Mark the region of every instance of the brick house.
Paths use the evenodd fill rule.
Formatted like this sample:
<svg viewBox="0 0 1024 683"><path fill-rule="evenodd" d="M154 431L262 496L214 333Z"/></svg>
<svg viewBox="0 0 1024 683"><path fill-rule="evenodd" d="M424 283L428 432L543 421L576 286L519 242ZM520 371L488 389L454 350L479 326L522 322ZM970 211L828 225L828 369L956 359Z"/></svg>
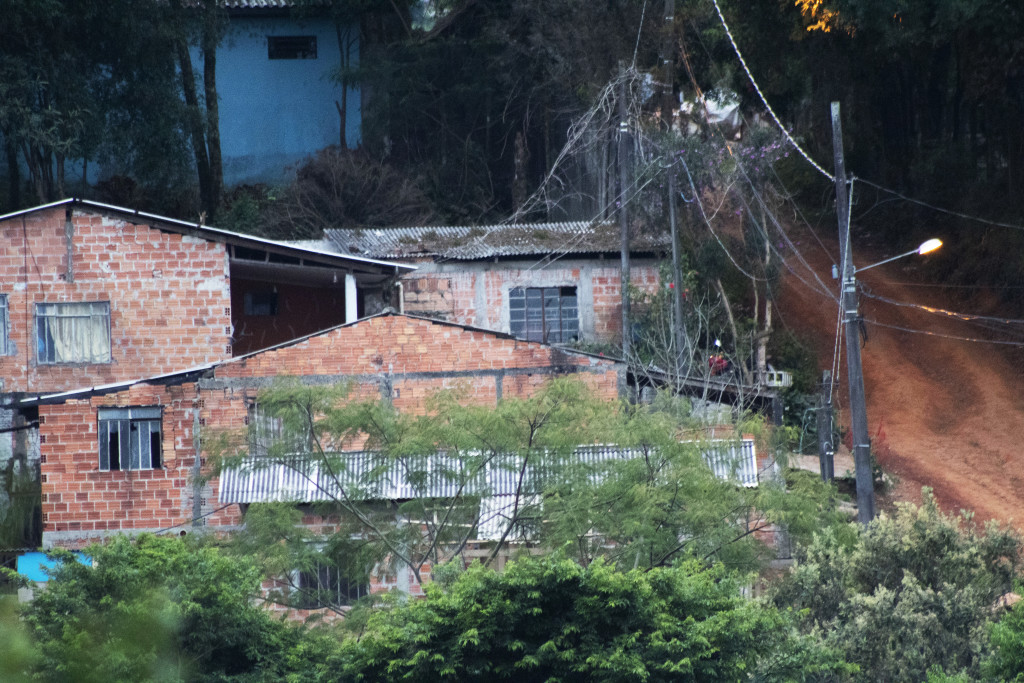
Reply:
<svg viewBox="0 0 1024 683"><path fill-rule="evenodd" d="M564 222L467 227L463 226L326 230L325 241L341 253L412 263L419 267L400 279L402 305L406 312L508 333L518 338L551 343L620 343L622 330L621 301L620 232L612 223ZM672 246L664 235L634 235L631 240L631 285L652 292L659 286L659 265Z"/></svg>
<svg viewBox="0 0 1024 683"><path fill-rule="evenodd" d="M426 399L440 389L462 387L472 402L492 406L504 397L528 397L552 377L570 375L582 378L597 398L612 399L633 393L631 376L625 364L609 358L516 339L510 335L390 311L266 349L182 371L102 386L21 398L16 409L37 412L41 450L43 546L79 549L114 534L147 532L185 534L199 528L226 532L240 527L248 504L283 499L314 503L315 493L294 490L295 480L272 470L253 475L230 471L201 485L196 482L210 454L205 445L213 435L246 428L260 390L284 374L311 386L352 382L354 398L387 397L400 411L424 411ZM755 459L752 442L743 442L741 484L756 485L758 469L767 465ZM421 588L402 573L372 578L372 590L396 588L416 592ZM310 527L330 524L332 520L307 514L305 521ZM726 472L735 462L714 464ZM400 499L408 493L381 494ZM488 540L482 523L481 540Z"/></svg>
<svg viewBox="0 0 1024 683"><path fill-rule="evenodd" d="M13 495L37 496L39 479L30 476L38 467L40 453L34 408L11 408L24 397L105 385L206 365L348 321L383 307L390 282L410 266L313 250L90 201L71 199L0 216L0 434L0 477Z"/></svg>
<svg viewBox="0 0 1024 683"><path fill-rule="evenodd" d="M286 375L311 384L353 383L355 397L387 396L399 410L423 411L426 398L440 389L462 386L472 401L491 406L503 397L527 397L553 376L580 376L600 399L618 398L628 381L626 367L619 361L515 339L508 335L421 318L385 313L263 350L179 372L103 386L22 398L14 406L21 411L37 411L42 452L43 545L77 549L115 533L165 530L174 527L187 531L194 525L229 530L242 521L238 495L225 505L217 478L198 491L193 480L203 467L203 439L207 434L243 428L256 395L276 377ZM127 433L138 442L118 442Z"/></svg>

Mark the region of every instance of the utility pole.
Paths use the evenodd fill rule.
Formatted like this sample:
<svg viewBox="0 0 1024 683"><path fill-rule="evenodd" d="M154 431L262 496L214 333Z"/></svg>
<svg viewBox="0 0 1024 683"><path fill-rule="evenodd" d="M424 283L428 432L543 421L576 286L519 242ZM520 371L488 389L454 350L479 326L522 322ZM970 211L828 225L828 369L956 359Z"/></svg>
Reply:
<svg viewBox="0 0 1024 683"><path fill-rule="evenodd" d="M625 69L620 61L618 92L618 107L619 129L617 156L619 175L618 210L621 239L621 275L620 279L622 320L622 351L624 360L629 361L631 349L630 303L629 294L630 272L630 259L627 210L627 162L629 139L626 103Z"/></svg>
<svg viewBox="0 0 1024 683"><path fill-rule="evenodd" d="M870 442L868 432L860 342L857 286L850 242L849 210L844 161L839 102L831 102L835 171L836 197L842 265L842 289L840 301L844 320L853 447L859 523L866 525L874 518L874 484L870 456Z"/></svg>
<svg viewBox="0 0 1024 683"><path fill-rule="evenodd" d="M834 478L834 452L832 418L833 410L831 397L832 391L832 377L830 371L824 371L816 415L816 423L818 438L818 452L821 477L824 482L831 482Z"/></svg>

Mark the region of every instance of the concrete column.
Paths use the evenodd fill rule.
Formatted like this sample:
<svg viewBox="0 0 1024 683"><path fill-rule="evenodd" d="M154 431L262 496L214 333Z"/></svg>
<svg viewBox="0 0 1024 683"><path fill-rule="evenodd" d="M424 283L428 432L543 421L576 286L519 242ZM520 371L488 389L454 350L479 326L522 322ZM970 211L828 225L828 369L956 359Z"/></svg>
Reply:
<svg viewBox="0 0 1024 683"><path fill-rule="evenodd" d="M356 279L352 274L348 273L345 276L345 322L350 323L358 320L358 301Z"/></svg>

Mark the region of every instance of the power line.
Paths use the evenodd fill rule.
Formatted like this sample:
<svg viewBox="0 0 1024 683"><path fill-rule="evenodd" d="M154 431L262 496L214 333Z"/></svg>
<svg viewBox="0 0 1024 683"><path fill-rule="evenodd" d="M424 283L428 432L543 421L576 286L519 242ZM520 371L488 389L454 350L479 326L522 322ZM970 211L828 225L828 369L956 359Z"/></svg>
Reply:
<svg viewBox="0 0 1024 683"><path fill-rule="evenodd" d="M809 163L820 173L834 183L835 177L812 159L808 153L804 151L783 125L768 102L759 85L751 73L726 21L717 0L712 0L721 23L738 58L747 76L765 107L773 120L785 136L805 160Z"/></svg>
<svg viewBox="0 0 1024 683"><path fill-rule="evenodd" d="M939 315L958 320L968 322L984 321L995 322L1008 325L1024 325L1024 319L1011 319L1002 317L962 313L925 305L903 302L865 291L861 291L863 296L896 306L916 309L934 315Z"/></svg>
<svg viewBox="0 0 1024 683"><path fill-rule="evenodd" d="M976 343L984 343L1020 347L1024 347L1024 342L1020 342L966 337L910 328L892 324L884 323L868 318L861 318L866 322L880 327L904 332L913 334L917 334L939 338Z"/></svg>
<svg viewBox="0 0 1024 683"><path fill-rule="evenodd" d="M880 191L889 193L903 200L932 210L938 212L968 220L994 226L1024 231L1024 225L1015 224L991 220L957 211L936 206L927 202L909 197L901 193L864 179L858 177L850 179L863 183Z"/></svg>

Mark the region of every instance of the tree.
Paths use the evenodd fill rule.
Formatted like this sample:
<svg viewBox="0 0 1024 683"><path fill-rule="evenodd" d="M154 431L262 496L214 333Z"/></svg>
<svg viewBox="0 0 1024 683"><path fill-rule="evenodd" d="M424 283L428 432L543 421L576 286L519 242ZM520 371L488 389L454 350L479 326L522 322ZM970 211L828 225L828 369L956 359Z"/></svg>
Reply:
<svg viewBox="0 0 1024 683"><path fill-rule="evenodd" d="M313 637L305 642L301 629L274 619L257 602L263 574L251 561L226 556L213 547L188 539L142 535L135 539L116 537L107 545L88 548L92 566L75 561L66 551L57 554L62 560L46 585L24 609L24 619L38 651L35 680L56 681L275 681L310 664L304 657L325 644Z"/></svg>
<svg viewBox="0 0 1024 683"><path fill-rule="evenodd" d="M783 483L766 474L755 489L715 476L702 454L709 448L698 440L682 443L688 421L688 404L666 399L651 407L604 403L588 397L585 383L564 379L552 381L528 399L505 398L494 407L463 405L458 391L436 395L425 416L398 412L388 401L351 401L345 388L300 385L286 380L260 394L248 436L223 434L215 474L232 469L240 473L287 472L308 483L292 503L279 506L250 505L244 530L236 536L243 552L260 554L269 572L291 583L287 594L306 603L305 586L293 581L294 569L309 571L325 563L352 584L368 582L371 571L380 577L408 571L412 583L424 582L423 570L456 558L469 563L468 542L485 564L499 564L518 547L537 553L562 549L584 565L604 555L628 566L654 568L693 558L752 571L770 550L757 537L781 526L802 537L828 514L828 491L822 487L787 491ZM303 515L294 505L310 501L329 527L297 525Z"/></svg>
<svg viewBox="0 0 1024 683"><path fill-rule="evenodd" d="M331 666L332 672L354 680L434 681L438 680L683 681L738 680L761 668L762 680L788 679L827 668L842 670L842 662L825 665L821 653L811 652L795 641L783 613L740 596L736 582L722 571L690 562L674 568L621 572L601 561L584 568L571 561L547 558L516 561L499 574L478 565L470 568L448 588L429 586L426 598L373 613L359 638L347 641ZM798 664L783 672L770 667L788 655Z"/></svg>
<svg viewBox="0 0 1024 683"><path fill-rule="evenodd" d="M927 488L920 508L901 503L894 518L880 517L860 533L854 528L845 534L823 533L802 553L797 565L775 594L775 603L803 611L803 630L821 635L825 644L843 653L847 661L858 664L864 681L923 680L932 667L977 678L986 648L986 635L997 599L1013 586L1021 543L1015 532L990 524L982 534L969 520L943 515Z"/></svg>

